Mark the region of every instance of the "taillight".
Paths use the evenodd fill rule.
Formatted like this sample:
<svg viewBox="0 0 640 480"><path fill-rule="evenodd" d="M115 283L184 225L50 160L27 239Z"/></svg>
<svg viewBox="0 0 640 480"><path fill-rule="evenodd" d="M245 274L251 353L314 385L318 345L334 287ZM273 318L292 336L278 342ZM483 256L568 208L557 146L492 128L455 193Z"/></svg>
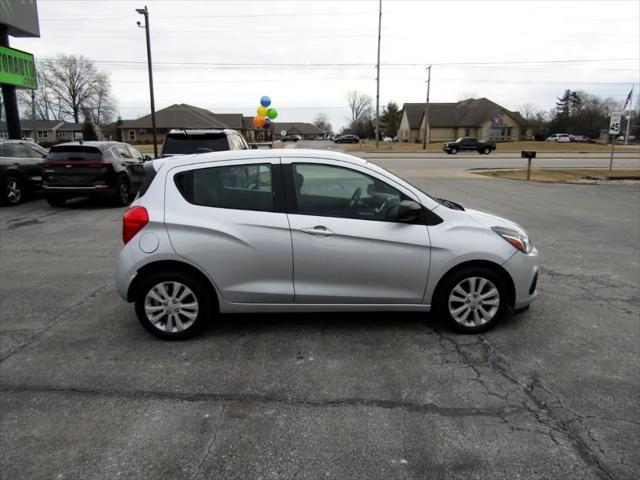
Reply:
<svg viewBox="0 0 640 480"><path fill-rule="evenodd" d="M146 208L138 206L128 209L123 216L123 228L122 235L124 244L126 244L145 226L149 223L149 217Z"/></svg>

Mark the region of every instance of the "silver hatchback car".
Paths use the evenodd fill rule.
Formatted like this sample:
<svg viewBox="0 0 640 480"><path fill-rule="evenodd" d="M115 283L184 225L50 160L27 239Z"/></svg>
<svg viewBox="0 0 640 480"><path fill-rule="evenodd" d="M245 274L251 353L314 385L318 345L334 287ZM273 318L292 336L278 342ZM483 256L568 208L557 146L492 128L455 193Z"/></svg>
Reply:
<svg viewBox="0 0 640 480"><path fill-rule="evenodd" d="M306 150L245 150L173 157L145 163L147 175L138 197L123 217L123 248L118 261L117 288L121 297L134 304L141 324L153 334L166 339L186 338L201 328L217 313L253 312L412 311L436 311L461 332L479 333L493 326L507 311L525 309L537 295L538 254L523 228L504 218L465 208L453 202L432 197L380 167L359 158L337 152Z"/></svg>

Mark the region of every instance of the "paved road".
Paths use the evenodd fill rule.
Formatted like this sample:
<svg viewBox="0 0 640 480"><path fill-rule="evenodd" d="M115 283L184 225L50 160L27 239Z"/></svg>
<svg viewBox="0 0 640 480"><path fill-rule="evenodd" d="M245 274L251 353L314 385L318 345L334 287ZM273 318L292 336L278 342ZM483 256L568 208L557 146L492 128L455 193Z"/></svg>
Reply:
<svg viewBox="0 0 640 480"><path fill-rule="evenodd" d="M391 170L400 169L405 173L424 175L426 171L429 176L447 177L474 176L469 170L485 168L526 168L526 160L521 159L519 153L503 153L495 152L489 155L480 155L476 153L460 153L456 155L448 155L443 152L417 153L389 152L360 152L356 150L347 152L369 160ZM610 155L605 153L589 153L585 154L573 153L541 153L533 161L534 168L582 167L591 168L609 168ZM614 168L640 168L640 153L623 153L617 152L614 158ZM302 141L286 144L286 148L302 148L323 149L343 151L341 145L326 141Z"/></svg>
<svg viewBox="0 0 640 480"><path fill-rule="evenodd" d="M149 336L137 323L131 306L120 301L114 290L114 260L120 248L120 210L80 202L63 210L48 207L41 199L0 211L0 471L5 479L65 478L70 479L157 478L184 479L318 479L528 478L631 479L640 478L639 281L640 192L638 187L531 184L488 178L447 178L413 173L400 164L394 169L431 193L502 214L526 225L543 255L540 296L529 312L513 317L484 336L460 336L442 327L436 318L417 314L287 315L225 316L203 335L188 342L166 343Z"/></svg>

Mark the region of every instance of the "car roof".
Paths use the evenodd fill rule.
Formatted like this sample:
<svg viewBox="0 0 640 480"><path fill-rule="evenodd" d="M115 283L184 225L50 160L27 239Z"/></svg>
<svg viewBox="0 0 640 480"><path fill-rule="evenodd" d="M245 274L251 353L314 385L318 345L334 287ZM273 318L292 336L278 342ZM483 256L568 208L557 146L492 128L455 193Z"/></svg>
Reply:
<svg viewBox="0 0 640 480"><path fill-rule="evenodd" d="M33 140L29 139L0 139L0 143L24 143L35 144L35 142Z"/></svg>
<svg viewBox="0 0 640 480"><path fill-rule="evenodd" d="M185 129L171 129L168 134L174 135L177 134L185 135L185 130L186 130L187 134L191 135L195 135L215 133L224 133L227 135L237 134L238 132L232 129L190 129L189 128Z"/></svg>
<svg viewBox="0 0 640 480"><path fill-rule="evenodd" d="M252 150L232 150L185 155L178 155L154 160L154 168L158 169L161 165L170 168L177 166L188 165L194 165L211 162L232 160L236 159L241 160L254 160L278 158L295 158L299 159L310 158L318 158L341 161L357 165L364 165L368 163L366 160L352 155L332 150L304 149L287 149L267 150L256 149Z"/></svg>
<svg viewBox="0 0 640 480"><path fill-rule="evenodd" d="M52 148L67 146L84 146L97 148L101 150L104 150L115 145L128 145L124 142L106 141L76 141L74 142L67 142L54 145Z"/></svg>

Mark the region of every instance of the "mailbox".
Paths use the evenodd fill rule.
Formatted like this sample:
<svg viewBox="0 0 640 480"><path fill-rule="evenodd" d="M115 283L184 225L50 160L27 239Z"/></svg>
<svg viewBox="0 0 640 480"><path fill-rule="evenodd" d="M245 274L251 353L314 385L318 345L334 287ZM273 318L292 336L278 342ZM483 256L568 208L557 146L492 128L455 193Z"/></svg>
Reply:
<svg viewBox="0 0 640 480"><path fill-rule="evenodd" d="M521 153L521 158L525 158L530 159L536 158L536 151L528 151L522 150Z"/></svg>

